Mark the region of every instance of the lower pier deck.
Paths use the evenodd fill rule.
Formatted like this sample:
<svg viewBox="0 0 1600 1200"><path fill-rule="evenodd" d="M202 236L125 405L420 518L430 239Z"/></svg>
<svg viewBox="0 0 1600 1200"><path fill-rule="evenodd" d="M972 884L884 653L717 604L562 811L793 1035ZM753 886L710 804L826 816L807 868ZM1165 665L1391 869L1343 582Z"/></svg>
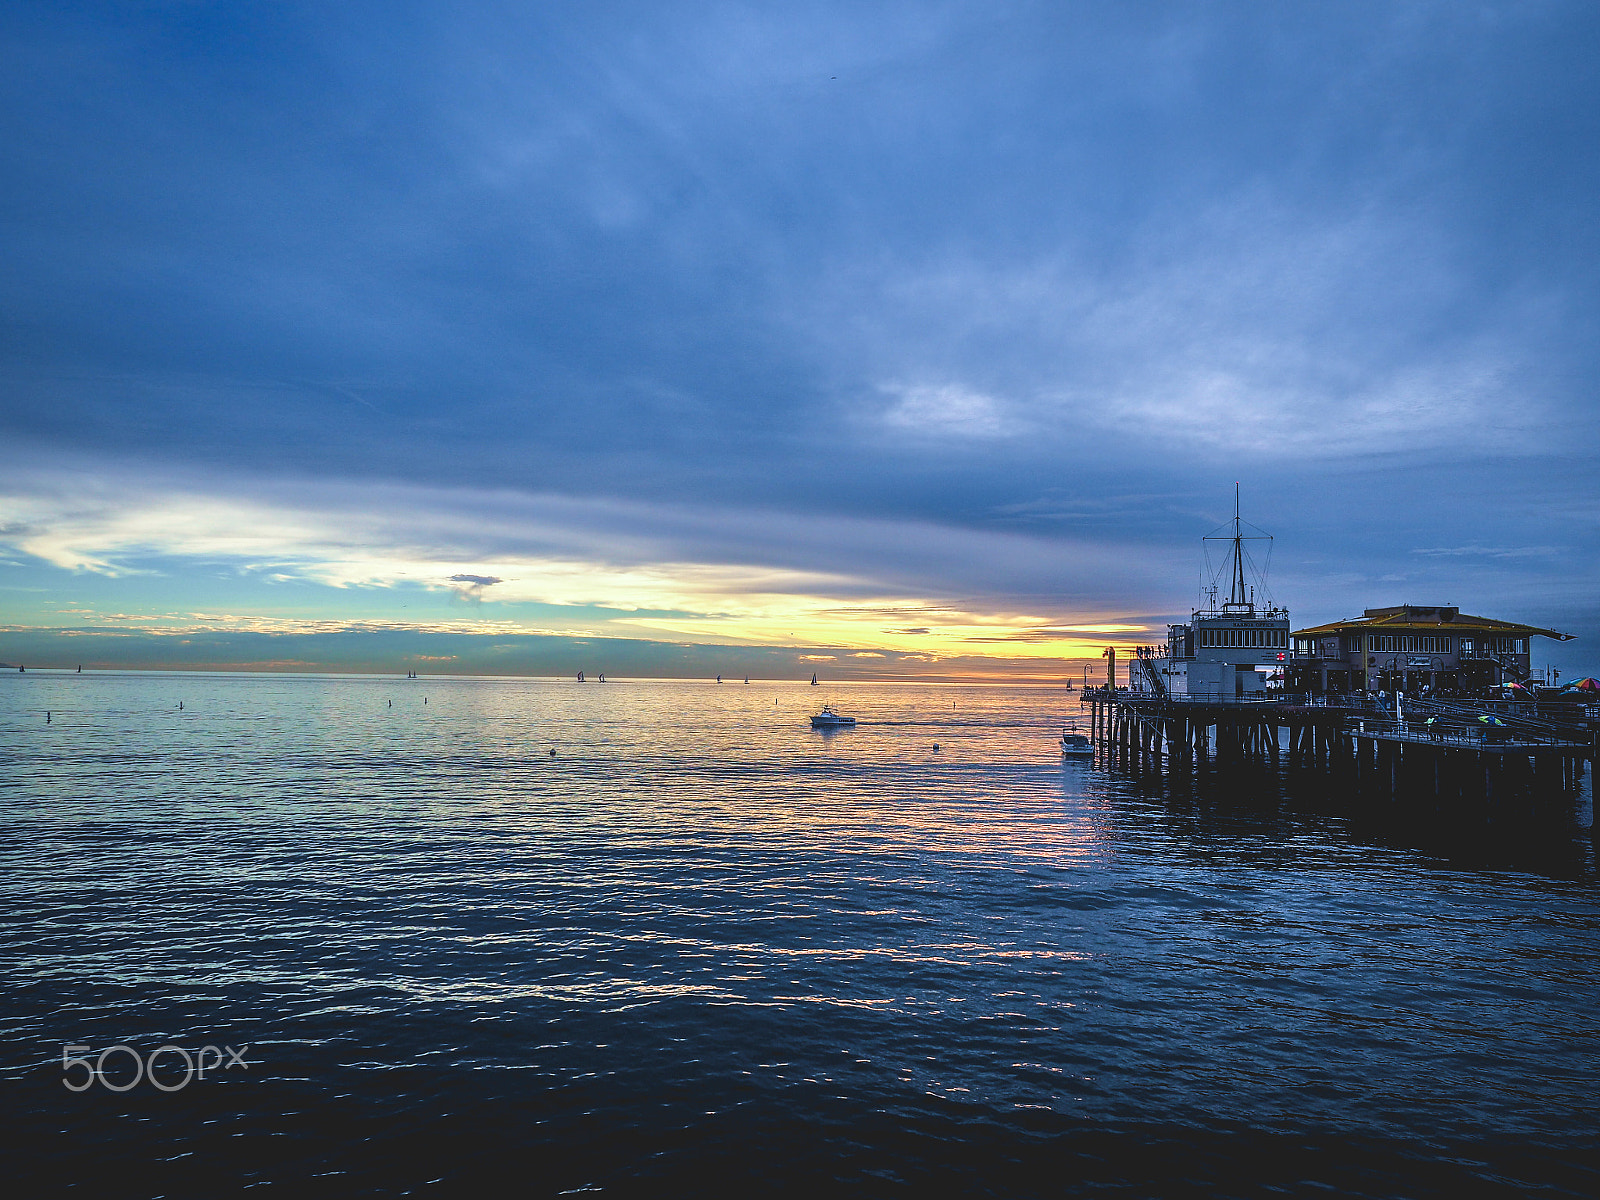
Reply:
<svg viewBox="0 0 1600 1200"><path fill-rule="evenodd" d="M1553 716L1520 714L1482 703L1414 703L1400 715L1356 702L1335 705L1300 703L1291 700L1235 701L1178 698L1102 690L1082 698L1091 710L1091 737L1107 761L1135 770L1182 771L1206 763L1300 764L1343 776L1360 792L1445 801L1482 802L1519 796L1535 800L1554 800L1576 796L1587 764L1600 751L1600 716L1585 710Z"/></svg>

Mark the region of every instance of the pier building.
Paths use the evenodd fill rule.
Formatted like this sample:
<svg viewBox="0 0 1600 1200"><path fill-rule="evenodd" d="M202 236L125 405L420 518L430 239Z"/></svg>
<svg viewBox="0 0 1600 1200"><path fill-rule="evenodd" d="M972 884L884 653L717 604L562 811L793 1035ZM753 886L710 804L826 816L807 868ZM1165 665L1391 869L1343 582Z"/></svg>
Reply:
<svg viewBox="0 0 1600 1200"><path fill-rule="evenodd" d="M1295 631L1286 685L1288 691L1316 695L1385 690L1419 694L1425 686L1434 695L1483 695L1507 682L1526 683L1532 676L1530 642L1536 636L1568 641L1572 635L1519 623L1463 614L1456 607L1408 605L1366 609L1361 617Z"/></svg>
<svg viewBox="0 0 1600 1200"><path fill-rule="evenodd" d="M1299 766L1332 778L1345 794L1435 804L1441 811L1478 812L1498 821L1516 811L1575 803L1588 762L1600 758L1600 711L1570 704L1439 697L1488 692L1496 685L1530 678L1529 641L1538 635L1566 641L1571 635L1522 624L1467 615L1452 607L1404 605L1366 611L1361 618L1290 632L1289 614L1248 586L1245 542L1236 498L1232 535L1205 539L1230 542L1228 600L1217 604L1221 574L1218 570L1188 623L1169 625L1166 646L1140 647L1129 664L1129 687L1115 687L1114 665L1107 687L1084 690L1097 762L1143 772L1181 773L1204 766ZM1380 690L1408 692L1381 702L1352 692ZM1270 688L1271 677L1282 674L1288 687Z"/></svg>
<svg viewBox="0 0 1600 1200"><path fill-rule="evenodd" d="M1270 535L1245 536L1236 504L1231 533L1225 537L1211 536L1204 540L1230 542L1228 600L1217 603L1220 588L1214 580L1201 606L1192 611L1189 623L1170 625L1164 651L1143 647L1129 664L1129 688L1135 693L1161 698L1232 699L1264 699L1269 679L1287 664L1290 647L1289 612L1268 602L1258 607L1256 587L1247 582L1245 541L1270 540Z"/></svg>

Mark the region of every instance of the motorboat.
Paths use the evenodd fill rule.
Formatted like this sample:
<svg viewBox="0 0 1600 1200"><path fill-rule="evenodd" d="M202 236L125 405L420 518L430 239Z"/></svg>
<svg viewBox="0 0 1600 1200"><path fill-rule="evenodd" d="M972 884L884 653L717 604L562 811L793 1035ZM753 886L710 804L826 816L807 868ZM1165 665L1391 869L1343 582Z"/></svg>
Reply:
<svg viewBox="0 0 1600 1200"><path fill-rule="evenodd" d="M825 704L819 713L811 717L811 724L813 729L829 729L852 728L857 724L854 717L840 715L834 712L830 706Z"/></svg>
<svg viewBox="0 0 1600 1200"><path fill-rule="evenodd" d="M1094 749L1091 739L1085 734L1069 730L1064 730L1059 741L1062 757L1093 757Z"/></svg>

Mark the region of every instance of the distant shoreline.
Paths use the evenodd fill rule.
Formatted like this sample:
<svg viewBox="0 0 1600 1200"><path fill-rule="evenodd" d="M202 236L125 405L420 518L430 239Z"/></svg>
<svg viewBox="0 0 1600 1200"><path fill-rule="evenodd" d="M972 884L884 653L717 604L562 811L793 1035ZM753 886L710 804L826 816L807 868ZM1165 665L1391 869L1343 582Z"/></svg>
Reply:
<svg viewBox="0 0 1600 1200"><path fill-rule="evenodd" d="M61 676L165 675L183 677L213 677L254 676L278 678L392 680L399 682L499 681L542 682L601 688L621 684L673 683L702 683L716 688L715 678L680 676L608 678L604 686L593 680L579 685L572 675L556 676L548 674L425 674L409 680L403 671L295 671L267 668L237 667L214 667L210 668L84 667L80 674L76 665L27 667L26 675ZM1026 688L1044 690L1077 690L1081 685L1081 678L996 675L965 677L935 676L859 677L822 680L821 687L905 685L956 687L978 686ZM751 678L749 686L790 686L810 688L809 678ZM720 687L735 690L746 686L741 682L724 680ZM0 664L0 670L19 675L17 667Z"/></svg>

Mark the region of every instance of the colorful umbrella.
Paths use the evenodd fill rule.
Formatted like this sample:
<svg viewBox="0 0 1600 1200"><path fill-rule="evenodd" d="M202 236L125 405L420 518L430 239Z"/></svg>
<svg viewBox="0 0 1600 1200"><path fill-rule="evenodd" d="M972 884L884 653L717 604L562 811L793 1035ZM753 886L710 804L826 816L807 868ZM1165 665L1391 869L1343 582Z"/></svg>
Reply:
<svg viewBox="0 0 1600 1200"><path fill-rule="evenodd" d="M1593 693L1600 692L1600 681L1593 677L1586 677L1570 682L1562 690L1573 690Z"/></svg>
<svg viewBox="0 0 1600 1200"><path fill-rule="evenodd" d="M1480 723L1490 726L1502 726L1506 723L1498 717L1488 715L1479 715L1477 719Z"/></svg>
<svg viewBox="0 0 1600 1200"><path fill-rule="evenodd" d="M1501 685L1508 690L1525 691L1527 690L1523 684L1519 682L1514 681Z"/></svg>

